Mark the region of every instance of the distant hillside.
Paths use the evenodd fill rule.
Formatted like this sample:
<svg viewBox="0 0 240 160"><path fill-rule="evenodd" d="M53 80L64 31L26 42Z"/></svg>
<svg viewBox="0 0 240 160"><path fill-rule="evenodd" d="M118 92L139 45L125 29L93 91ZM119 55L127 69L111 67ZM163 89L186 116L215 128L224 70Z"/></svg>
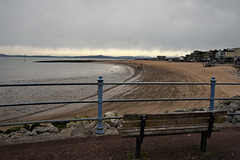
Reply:
<svg viewBox="0 0 240 160"><path fill-rule="evenodd" d="M115 56L117 57L111 56L97 55L81 56L48 56L38 55L34 56L22 55L12 55L0 54L0 57L30 57L45 58L52 58L50 57L55 58L78 58L93 59L154 59L156 58L145 56Z"/></svg>

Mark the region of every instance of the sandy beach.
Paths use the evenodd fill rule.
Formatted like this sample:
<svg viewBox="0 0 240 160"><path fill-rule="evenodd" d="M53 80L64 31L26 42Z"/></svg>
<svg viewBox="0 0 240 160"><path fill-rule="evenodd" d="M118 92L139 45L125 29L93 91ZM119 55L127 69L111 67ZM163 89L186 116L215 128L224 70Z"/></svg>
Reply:
<svg viewBox="0 0 240 160"><path fill-rule="evenodd" d="M137 81L148 82L210 82L210 79L214 76L218 82L240 82L240 77L236 76L237 69L229 65L222 65L210 67L203 67L201 63L174 63L154 61L142 61L134 60L136 61L114 62L117 63L122 63L131 66L143 75ZM181 85L183 86L175 85L172 86L168 85L151 85L143 85L139 86L133 86L132 92L128 92L124 94L118 94L111 99L140 99L163 98L210 98L210 86L202 85ZM111 103L107 103L103 104L103 113L110 111L117 111L120 116L127 113L158 113L163 112L167 110L170 111L182 108L186 109L191 108L198 108L204 106L209 106L209 101L174 101L170 102L155 102ZM220 86L220 85L216 87L216 97L232 97L240 94L240 86ZM96 107L92 105L78 112L80 114L85 114L93 117L97 114ZM137 70L138 66L142 66L142 70Z"/></svg>
<svg viewBox="0 0 240 160"><path fill-rule="evenodd" d="M133 60L126 61L120 61L108 62L119 65L125 65L133 68L136 72L125 72L122 81L162 82L209 82L212 76L216 77L217 82L240 82L240 77L235 74L238 71L230 65L219 65L211 67L203 67L201 63L174 63L155 61ZM181 86L177 85L149 85L131 86L128 85L124 86L118 86L111 89L104 87L104 92L103 99L140 99L163 98L209 98L210 94L210 86L202 85L185 85ZM17 112L23 112L21 116L16 116L7 120L2 122L39 120L72 118L76 115L87 115L90 117L97 117L97 104L90 104L86 105L78 104L70 104L66 105L55 105L50 109L46 106L39 106L45 108L35 113L28 113L28 108L35 107L36 106L18 107ZM149 102L105 103L103 105L103 113L110 111L117 111L119 116L128 113L156 113L163 112L167 110L170 111L181 108L187 109L190 108L197 108L203 106L209 106L209 101L177 101L173 102ZM216 97L232 97L240 94L240 86L224 86L220 85L216 87ZM67 87L67 92L61 96L68 100L75 96L76 98L78 92L75 87ZM65 90L59 87L53 87L52 94L53 95ZM117 80L105 77L105 82L118 82ZM92 95L92 96L82 98L88 100L96 100L96 96ZM41 88L35 91L43 95L47 92ZM23 90L18 90L17 94L25 96ZM59 96L54 96L50 101L59 100ZM30 95L25 101L32 102ZM42 97L39 97L34 100L46 100ZM81 91L84 93L87 88L85 88ZM137 68L142 67L142 70ZM8 114L6 109L5 114ZM96 91L96 89L89 89Z"/></svg>

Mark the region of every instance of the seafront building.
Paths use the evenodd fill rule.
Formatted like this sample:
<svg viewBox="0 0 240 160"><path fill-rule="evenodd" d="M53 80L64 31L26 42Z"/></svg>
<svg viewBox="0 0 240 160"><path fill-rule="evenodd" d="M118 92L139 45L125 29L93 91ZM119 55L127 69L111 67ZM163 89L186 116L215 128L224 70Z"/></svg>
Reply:
<svg viewBox="0 0 240 160"><path fill-rule="evenodd" d="M175 57L157 56L157 60L160 61L177 61L196 62L213 62L228 63L228 62L240 64L240 48L234 48L230 49L216 50L202 51L196 50L191 53L186 55L187 56Z"/></svg>
<svg viewBox="0 0 240 160"><path fill-rule="evenodd" d="M192 52L192 53L185 56L185 61L195 61L199 62L210 61L215 61L224 63L227 62L233 62L237 60L238 62L240 58L240 48L232 48L232 49L214 50L206 51L202 51L196 50Z"/></svg>

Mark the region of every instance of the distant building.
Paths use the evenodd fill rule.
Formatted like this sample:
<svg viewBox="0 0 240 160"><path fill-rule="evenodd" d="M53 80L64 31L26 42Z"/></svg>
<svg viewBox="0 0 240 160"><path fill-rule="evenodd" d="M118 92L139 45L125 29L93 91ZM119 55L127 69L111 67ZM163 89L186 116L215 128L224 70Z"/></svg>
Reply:
<svg viewBox="0 0 240 160"><path fill-rule="evenodd" d="M219 62L225 62L226 57L226 53L220 50L215 54L215 60L217 60Z"/></svg>
<svg viewBox="0 0 240 160"><path fill-rule="evenodd" d="M175 62L180 60L180 58L178 57L166 57L165 60L168 61L172 62L173 60Z"/></svg>
<svg viewBox="0 0 240 160"><path fill-rule="evenodd" d="M186 56L185 54L184 61L190 61L190 54L187 54Z"/></svg>
<svg viewBox="0 0 240 160"><path fill-rule="evenodd" d="M157 56L157 60L160 61L164 61L166 58L166 56Z"/></svg>
<svg viewBox="0 0 240 160"><path fill-rule="evenodd" d="M205 52L196 50L194 51L190 54L189 60L192 61L203 61L204 57L204 53Z"/></svg>
<svg viewBox="0 0 240 160"><path fill-rule="evenodd" d="M184 59L185 61L184 56L180 56L179 60L180 58L180 61L184 61Z"/></svg>
<svg viewBox="0 0 240 160"><path fill-rule="evenodd" d="M188 54L184 57L184 61L189 61L193 62L198 61L198 62L213 61L215 60L219 62L234 62L234 57L236 62L236 58L239 63L240 55L240 48L234 48L230 49L216 50L202 51L196 50L189 54ZM182 58L181 59L182 61Z"/></svg>
<svg viewBox="0 0 240 160"><path fill-rule="evenodd" d="M188 58L189 61L199 61L197 62L209 61L209 60L211 61L215 59L216 54L218 51L218 50L202 51L200 51L196 50L192 52Z"/></svg>
<svg viewBox="0 0 240 160"><path fill-rule="evenodd" d="M240 48L234 48L232 49L225 49L226 55L226 61L231 62L235 61L234 60L234 58L239 57L240 57Z"/></svg>

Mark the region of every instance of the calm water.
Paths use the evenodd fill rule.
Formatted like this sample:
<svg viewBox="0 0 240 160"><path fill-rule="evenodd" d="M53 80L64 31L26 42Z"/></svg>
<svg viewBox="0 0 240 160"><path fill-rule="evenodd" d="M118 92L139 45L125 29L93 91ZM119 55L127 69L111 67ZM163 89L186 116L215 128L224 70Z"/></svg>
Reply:
<svg viewBox="0 0 240 160"><path fill-rule="evenodd" d="M125 67L110 64L96 63L36 63L33 61L40 60L59 60L56 58L30 58L28 57L24 59L23 57L0 57L0 83L6 83L19 82L27 80L40 80L58 78L81 77L94 77L96 80L99 75L108 76L106 75L115 74L122 73ZM66 58L61 58L61 60L66 60Z"/></svg>

